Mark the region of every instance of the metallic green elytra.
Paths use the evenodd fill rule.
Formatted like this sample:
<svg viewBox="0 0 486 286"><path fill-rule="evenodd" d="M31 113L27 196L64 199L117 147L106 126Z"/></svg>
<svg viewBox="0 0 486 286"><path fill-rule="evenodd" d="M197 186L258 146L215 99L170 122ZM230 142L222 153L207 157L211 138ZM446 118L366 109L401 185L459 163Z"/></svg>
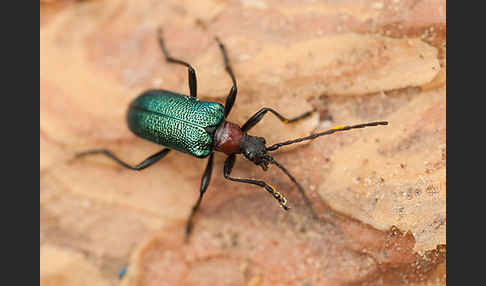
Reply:
<svg viewBox="0 0 486 286"><path fill-rule="evenodd" d="M129 107L127 114L127 120L129 128L133 133L142 138L175 150L190 154L200 158L208 156L212 151L213 139L214 131L224 118L224 108L220 103L212 102L200 101L196 98L164 90L148 90L133 100Z"/></svg>

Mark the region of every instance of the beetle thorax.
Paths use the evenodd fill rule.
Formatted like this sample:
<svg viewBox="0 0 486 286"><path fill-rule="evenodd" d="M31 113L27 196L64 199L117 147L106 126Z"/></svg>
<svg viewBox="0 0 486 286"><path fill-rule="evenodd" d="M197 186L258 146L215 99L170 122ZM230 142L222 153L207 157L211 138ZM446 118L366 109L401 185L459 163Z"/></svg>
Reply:
<svg viewBox="0 0 486 286"><path fill-rule="evenodd" d="M264 138L250 135L242 131L238 125L227 121L223 121L216 130L214 134L214 149L217 151L222 152L228 155L237 154L242 154L249 160L266 170L270 164L271 158L266 149L266 143Z"/></svg>
<svg viewBox="0 0 486 286"><path fill-rule="evenodd" d="M214 138L215 144L215 150L222 152L228 155L240 153L240 147L243 140L244 134L240 127L236 124L229 122L223 121L219 126L215 132Z"/></svg>

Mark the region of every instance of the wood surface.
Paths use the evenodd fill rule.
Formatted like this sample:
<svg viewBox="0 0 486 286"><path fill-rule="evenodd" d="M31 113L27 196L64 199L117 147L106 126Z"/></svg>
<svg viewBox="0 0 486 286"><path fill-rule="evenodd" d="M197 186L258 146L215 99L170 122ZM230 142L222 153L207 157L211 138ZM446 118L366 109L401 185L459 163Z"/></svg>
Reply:
<svg viewBox="0 0 486 286"><path fill-rule="evenodd" d="M116 1L41 1L40 10L40 285L418 285L445 285L446 199L446 2L441 0L333 1L209 1ZM164 61L157 42L156 29L163 28L167 47L172 56L192 63L197 73L199 98L223 103L232 85L214 37L218 36L225 44L238 84L238 96L229 120L240 125L261 107L272 107L290 118L316 107L318 113L297 125L285 125L269 114L250 133L265 137L270 144L325 130L333 126L383 120L389 121L390 125L343 132L279 150L275 156L302 184L321 217L318 221L312 219L294 185L276 167L264 172L245 159L237 160L233 175L237 177L263 179L288 196L290 211L285 213L268 193L256 187L227 181L222 175L224 155L216 154L212 180L198 215L190 242L183 244L185 221L198 196L199 185L206 162L174 151L157 164L140 172L129 171L100 155L73 161L74 153L94 148L108 148L128 162L136 164L162 148L132 135L124 122L128 103L144 90L158 87L188 94L187 69ZM127 275L120 281L116 273L128 265Z"/></svg>

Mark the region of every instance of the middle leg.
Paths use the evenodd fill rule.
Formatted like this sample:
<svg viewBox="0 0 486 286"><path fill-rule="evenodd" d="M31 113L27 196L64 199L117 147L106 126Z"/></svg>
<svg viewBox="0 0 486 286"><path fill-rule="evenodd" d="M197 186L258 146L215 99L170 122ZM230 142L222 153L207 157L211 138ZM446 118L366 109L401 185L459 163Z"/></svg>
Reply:
<svg viewBox="0 0 486 286"><path fill-rule="evenodd" d="M231 67L229 63L229 61L225 47L221 41L216 36L216 42L217 40L219 46L222 53L226 71L230 76L232 80L233 84L233 85L226 99L224 114L225 118L228 116L231 110L236 98L237 93L237 89L236 80Z"/></svg>
<svg viewBox="0 0 486 286"><path fill-rule="evenodd" d="M211 153L210 157L209 157L206 169L201 180L200 193L198 200L196 203L193 207L190 215L187 222L186 227L185 240L188 241L191 232L193 227L193 220L196 213L199 208L201 202L204 194L206 191L210 181L212 172L213 164L213 157L214 153Z"/></svg>
<svg viewBox="0 0 486 286"><path fill-rule="evenodd" d="M187 67L188 69L188 79L190 92L190 96L196 98L197 98L197 84L196 75L195 71L191 65L181 60L180 60L170 57L165 46L164 41L162 35L162 31L160 28L158 29L159 43L160 47L165 58L167 62L183 65Z"/></svg>

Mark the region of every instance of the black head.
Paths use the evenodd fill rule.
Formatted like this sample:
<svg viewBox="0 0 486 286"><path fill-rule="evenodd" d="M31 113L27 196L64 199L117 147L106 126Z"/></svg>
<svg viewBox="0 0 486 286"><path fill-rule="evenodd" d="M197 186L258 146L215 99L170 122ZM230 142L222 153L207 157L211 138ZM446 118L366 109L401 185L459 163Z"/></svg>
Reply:
<svg viewBox="0 0 486 286"><path fill-rule="evenodd" d="M246 134L244 134L240 147L241 152L246 158L254 163L259 166L261 166L264 171L266 171L272 159L268 153L265 145L266 143L265 139L261 137L253 136Z"/></svg>

